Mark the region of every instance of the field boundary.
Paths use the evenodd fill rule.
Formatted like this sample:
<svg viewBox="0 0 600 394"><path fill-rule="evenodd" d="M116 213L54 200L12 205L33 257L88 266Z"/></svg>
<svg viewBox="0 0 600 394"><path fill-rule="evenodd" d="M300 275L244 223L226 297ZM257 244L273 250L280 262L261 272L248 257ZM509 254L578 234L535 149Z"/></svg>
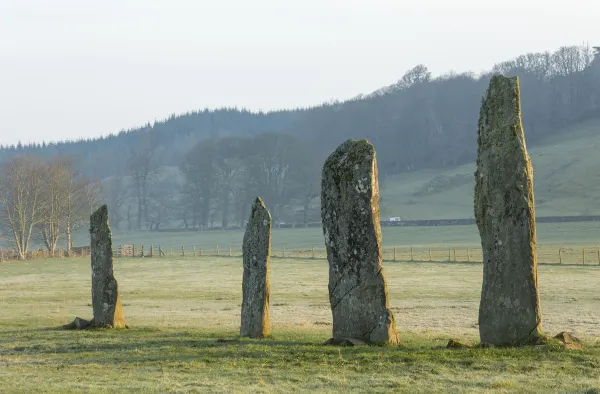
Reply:
<svg viewBox="0 0 600 394"><path fill-rule="evenodd" d="M231 246L223 248L218 245L211 247L191 247L183 245L174 246L131 244L123 244L113 248L113 257L118 258L156 258L173 257L184 258L219 257L242 258L242 250ZM398 246L382 248L382 258L384 262L412 262L483 263L482 248L476 248L438 247L430 248ZM538 246L538 264L600 266L600 247L575 247L565 246L561 247L545 246ZM271 258L284 259L298 259L327 260L326 248L304 247L297 248L282 247L271 249Z"/></svg>

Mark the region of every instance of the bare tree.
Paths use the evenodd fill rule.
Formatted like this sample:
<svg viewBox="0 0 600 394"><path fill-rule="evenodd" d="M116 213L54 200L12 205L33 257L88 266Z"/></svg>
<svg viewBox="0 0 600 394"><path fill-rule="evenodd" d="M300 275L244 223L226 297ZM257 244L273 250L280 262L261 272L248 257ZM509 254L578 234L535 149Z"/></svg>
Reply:
<svg viewBox="0 0 600 394"><path fill-rule="evenodd" d="M182 159L180 163L180 170L185 179L185 185L183 191L185 195L184 201L189 204L194 220L194 225L198 224L200 228L205 228L209 226L211 210L211 203L215 196L217 181L215 171L215 140L206 140L199 143L190 150Z"/></svg>
<svg viewBox="0 0 600 394"><path fill-rule="evenodd" d="M43 199L43 164L35 159L23 157L16 157L5 163L0 174L0 203L3 207L4 213L0 220L2 225L12 237L18 258L22 260L26 259L27 254L34 228L42 222L44 218L43 214L46 208Z"/></svg>
<svg viewBox="0 0 600 394"><path fill-rule="evenodd" d="M142 224L148 222L148 196L149 184L153 179L157 172L157 150L158 146L156 142L150 135L141 138L135 148L130 149L130 153L127 165L128 174L132 177L135 189L135 196L137 200L138 211L137 214L137 226L138 230L142 230Z"/></svg>
<svg viewBox="0 0 600 394"><path fill-rule="evenodd" d="M118 176L102 183L102 187L104 199L108 205L109 215L111 223L111 227L120 228L120 223L124 220L123 208L128 197L128 188L123 177Z"/></svg>
<svg viewBox="0 0 600 394"><path fill-rule="evenodd" d="M90 191L90 185L86 179L78 176L73 167L68 167L67 172L68 176L65 185L67 192L67 202L65 222L66 245L67 255L72 256L72 235L75 230L88 224L88 212L92 211L94 207L90 207L90 199L86 196ZM100 204L97 202L96 206Z"/></svg>
<svg viewBox="0 0 600 394"><path fill-rule="evenodd" d="M70 195L69 186L70 175L68 169L70 163L68 159L58 158L54 158L43 166L42 181L42 192L43 206L40 223L36 226L39 230L39 234L49 253L54 257L58 242L66 223Z"/></svg>

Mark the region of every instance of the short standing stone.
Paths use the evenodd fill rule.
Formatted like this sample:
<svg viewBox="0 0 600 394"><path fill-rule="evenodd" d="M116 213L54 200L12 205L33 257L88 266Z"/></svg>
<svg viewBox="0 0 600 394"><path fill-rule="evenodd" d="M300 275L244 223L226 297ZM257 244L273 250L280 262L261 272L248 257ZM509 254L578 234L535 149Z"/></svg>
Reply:
<svg viewBox="0 0 600 394"><path fill-rule="evenodd" d="M270 335L269 299L270 295L269 273L271 237L271 216L261 199L257 198L254 202L243 240L243 281L242 288L243 294L240 335L245 337L260 338Z"/></svg>
<svg viewBox="0 0 600 394"><path fill-rule="evenodd" d="M542 325L537 275L536 233L532 166L527 152L521 119L519 79L493 76L481 107L478 131L478 150L475 193L475 216L481 238L484 264L482 289L479 314L479 330L482 343L497 345L515 345L532 342L541 335Z"/></svg>
<svg viewBox="0 0 600 394"><path fill-rule="evenodd" d="M111 231L109 226L107 205L102 205L90 218L91 252L92 287L93 325L97 327L105 327L110 326L114 328L125 328L124 316L119 294L118 286L113 274L113 261Z"/></svg>
<svg viewBox="0 0 600 394"><path fill-rule="evenodd" d="M358 141L348 140L337 148L329 157L323 166L321 190L321 214L329 267L329 295L333 318L333 343L346 339L354 339L373 344L398 344L398 339L394 317L389 305L386 281L382 264L381 230L380 225L378 176L375 150L372 144L365 140Z"/></svg>

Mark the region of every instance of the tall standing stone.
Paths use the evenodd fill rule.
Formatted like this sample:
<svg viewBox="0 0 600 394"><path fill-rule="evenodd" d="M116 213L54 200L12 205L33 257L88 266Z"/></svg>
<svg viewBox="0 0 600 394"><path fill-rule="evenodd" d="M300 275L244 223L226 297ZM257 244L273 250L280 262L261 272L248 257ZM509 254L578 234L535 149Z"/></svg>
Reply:
<svg viewBox="0 0 600 394"><path fill-rule="evenodd" d="M333 318L333 343L347 339L354 339L373 344L398 344L398 339L394 317L389 305L387 287L382 262L378 175L374 145L365 140L348 140L338 147L329 157L323 166L321 190L321 214L329 267L329 295Z"/></svg>
<svg viewBox="0 0 600 394"><path fill-rule="evenodd" d="M481 238L483 253L483 280L479 314L480 342L497 345L516 345L534 341L543 332L538 288L536 242L536 233L532 166L527 152L521 118L519 78L493 76L481 107L478 131L478 150L475 192L475 216Z"/></svg>
<svg viewBox="0 0 600 394"><path fill-rule="evenodd" d="M113 261L111 231L109 225L107 205L102 205L90 218L91 252L92 287L93 325L97 327L103 327L110 326L114 328L125 328L124 316L119 294L117 282L113 274Z"/></svg>
<svg viewBox="0 0 600 394"><path fill-rule="evenodd" d="M243 240L243 279L242 290L243 294L240 335L245 337L262 338L270 335L270 321L269 308L270 288L269 277L271 237L271 215L261 199L257 198L253 205Z"/></svg>

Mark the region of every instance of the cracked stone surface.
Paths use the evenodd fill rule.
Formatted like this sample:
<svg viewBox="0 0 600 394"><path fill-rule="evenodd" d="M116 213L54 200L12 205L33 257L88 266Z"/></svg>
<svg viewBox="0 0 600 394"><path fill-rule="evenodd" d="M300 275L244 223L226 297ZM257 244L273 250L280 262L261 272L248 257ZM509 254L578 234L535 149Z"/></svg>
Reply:
<svg viewBox="0 0 600 394"><path fill-rule="evenodd" d="M125 323L124 316L119 294L118 285L113 273L113 261L111 232L108 219L108 213L107 206L103 205L95 212L90 216L91 258L92 280L92 291L93 321L94 326L102 327L125 328Z"/></svg>
<svg viewBox="0 0 600 394"><path fill-rule="evenodd" d="M519 79L493 76L481 107L478 131L478 150L475 193L475 216L481 239L484 260L482 289L479 313L480 342L497 345L516 345L533 341L542 333L542 323L538 285L536 243L536 232L532 168L526 146L521 118Z"/></svg>
<svg viewBox="0 0 600 394"><path fill-rule="evenodd" d="M394 316L390 309L382 258L379 204L379 191L376 155L373 145L365 140L348 140L337 148L329 157L323 166L321 190L321 214L329 268L329 295L333 318L333 341L355 339L371 344L398 344L398 338Z"/></svg>
<svg viewBox="0 0 600 394"><path fill-rule="evenodd" d="M242 286L243 298L242 303L240 335L245 337L260 338L270 335L270 317L269 310L270 288L269 278L271 235L271 215L261 199L257 198L252 207L251 213L243 239L243 282Z"/></svg>

